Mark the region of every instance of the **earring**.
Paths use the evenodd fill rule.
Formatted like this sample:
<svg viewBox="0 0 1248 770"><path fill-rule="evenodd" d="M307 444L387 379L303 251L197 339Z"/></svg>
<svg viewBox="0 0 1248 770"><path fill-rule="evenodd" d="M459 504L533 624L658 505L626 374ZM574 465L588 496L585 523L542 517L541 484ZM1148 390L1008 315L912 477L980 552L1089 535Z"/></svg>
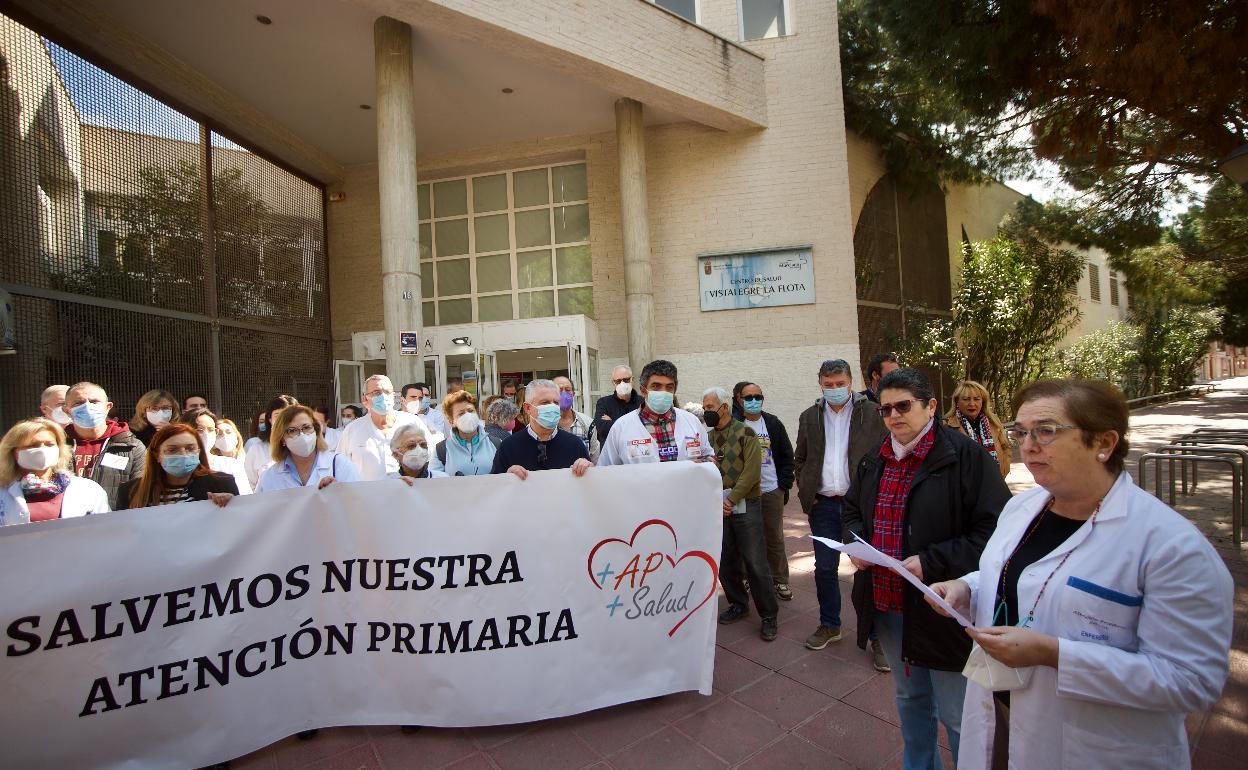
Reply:
<svg viewBox="0 0 1248 770"><path fill-rule="evenodd" d="M1103 461L1106 459L1106 455L1102 453L1097 455L1097 459L1101 461Z"/></svg>

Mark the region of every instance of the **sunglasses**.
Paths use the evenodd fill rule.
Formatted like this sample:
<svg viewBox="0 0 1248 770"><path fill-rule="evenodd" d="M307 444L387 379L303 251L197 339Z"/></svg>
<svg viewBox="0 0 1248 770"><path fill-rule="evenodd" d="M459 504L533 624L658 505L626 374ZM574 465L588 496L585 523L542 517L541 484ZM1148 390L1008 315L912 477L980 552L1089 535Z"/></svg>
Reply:
<svg viewBox="0 0 1248 770"><path fill-rule="evenodd" d="M623 377L625 378L614 379L612 380L613 384L618 385L622 383L632 383L632 377Z"/></svg>
<svg viewBox="0 0 1248 770"><path fill-rule="evenodd" d="M764 396L760 395L748 395L742 397L742 401L745 402L751 401L762 402L764 401Z"/></svg>
<svg viewBox="0 0 1248 770"><path fill-rule="evenodd" d="M906 400L897 402L890 404L882 404L875 408L877 412L882 418L888 418L894 410L900 415L904 415L911 411L915 403L923 403L917 399L908 399Z"/></svg>

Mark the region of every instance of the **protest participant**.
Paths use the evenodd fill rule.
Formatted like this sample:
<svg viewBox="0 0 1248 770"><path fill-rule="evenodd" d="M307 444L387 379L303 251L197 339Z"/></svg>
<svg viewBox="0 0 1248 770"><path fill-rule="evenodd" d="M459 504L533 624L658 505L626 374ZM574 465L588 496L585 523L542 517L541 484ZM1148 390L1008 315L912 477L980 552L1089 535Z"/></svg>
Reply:
<svg viewBox="0 0 1248 770"><path fill-rule="evenodd" d="M560 415L559 390L553 381L539 378L526 385L524 409L531 419L523 432L514 433L501 443L495 455L491 473L511 473L523 481L531 471L571 468L575 476L582 476L591 465L586 447L583 441L571 434L558 428Z"/></svg>
<svg viewBox="0 0 1248 770"><path fill-rule="evenodd" d="M571 433L579 438L585 443L590 455L591 460L595 459L599 451L598 441L595 435L594 424L587 415L574 409L575 399L575 388L570 378L563 376L557 376L552 379L560 390L560 429Z"/></svg>
<svg viewBox="0 0 1248 770"><path fill-rule="evenodd" d="M0 526L52 520L108 512L110 508L105 490L93 481L75 476L71 469L72 454L63 431L56 422L45 418L37 418L16 423L0 440Z"/></svg>
<svg viewBox="0 0 1248 770"><path fill-rule="evenodd" d="M113 406L105 391L95 383L83 382L70 387L66 395L65 406L74 421L65 431L73 453L74 471L78 476L91 479L105 489L111 509L118 510L117 497L121 485L142 475L145 465L146 446L135 437L124 422L108 419L107 415Z"/></svg>
<svg viewBox="0 0 1248 770"><path fill-rule="evenodd" d="M875 453L868 453L857 466L842 512L846 541L857 535L885 554L902 561L903 567L924 583L953 579L976 569L982 551L1010 494L992 458L977 444L942 425L936 418L937 403L928 379L916 369L904 368L892 371L879 381L879 412L890 434ZM971 643L957 622L935 613L918 590L889 569L850 559L859 571L854 575L853 600L859 619L859 645L865 645L867 630L874 627L893 674L903 741L903 767L913 770L939 767L937 716L944 725L956 765L966 679L961 675Z"/></svg>
<svg viewBox="0 0 1248 770"><path fill-rule="evenodd" d="M1219 554L1188 520L1136 485L1124 470L1129 412L1122 393L1104 381L1044 379L1024 387L1014 398L1016 420L1011 434L1038 486L1008 502L974 572L931 587L976 625L967 631L979 647L972 653L962 725L960 768L1095 768L1185 768L1191 765L1184 717L1209 710L1218 699L1227 678L1233 619L1234 584Z"/></svg>
<svg viewBox="0 0 1248 770"><path fill-rule="evenodd" d="M449 393L442 403L442 410L448 425L452 426L445 440L437 443L432 468L449 476L488 475L491 471L496 450L495 446L485 433L475 409L475 397L463 389Z"/></svg>
<svg viewBox="0 0 1248 770"><path fill-rule="evenodd" d="M236 424L231 420L222 418L217 421L217 438L214 447L210 453L242 461L244 454L243 443L240 438L241 434Z"/></svg>
<svg viewBox="0 0 1248 770"><path fill-rule="evenodd" d="M186 412L195 409L208 409L208 402L206 396L200 393L192 393L184 397L181 411Z"/></svg>
<svg viewBox="0 0 1248 770"><path fill-rule="evenodd" d="M153 389L144 393L137 402L129 426L134 435L146 445L150 444L152 437L159 428L179 418L181 411L173 394L162 389Z"/></svg>
<svg viewBox="0 0 1248 770"><path fill-rule="evenodd" d="M364 410L353 404L347 404L340 409L339 430L343 429L354 420L364 416Z"/></svg>
<svg viewBox="0 0 1248 770"><path fill-rule="evenodd" d="M688 460L699 461L711 455L707 431L702 421L689 412L674 406L677 383L677 368L670 361L657 360L646 364L641 373L641 391L644 401L641 407L618 418L602 446L597 465L611 465Z"/></svg>
<svg viewBox="0 0 1248 770"><path fill-rule="evenodd" d="M703 419L711 431L710 438L723 483L723 530L720 565L720 580L729 606L717 617L720 624L734 623L749 617L748 600L743 581L748 577L756 608L761 618L760 636L766 641L776 640L778 604L768 566L763 525L760 481L762 459L758 439L748 427L732 416L730 395L724 388L712 387L703 394Z"/></svg>
<svg viewBox="0 0 1248 770"><path fill-rule="evenodd" d="M428 428L418 419L413 422L404 424L395 429L390 445L391 451L399 467L398 471L387 475L387 478L399 478L410 486L414 479L442 477L446 476L445 472L436 471L431 468L432 454L430 450Z"/></svg>
<svg viewBox="0 0 1248 770"><path fill-rule="evenodd" d="M277 412L274 419L271 452L273 463L261 476L256 488L257 493L282 489L306 487L323 488L336 480L347 482L360 480L360 474L352 462L327 448L320 431L320 424L315 418L313 409L304 405L292 405Z"/></svg>
<svg viewBox="0 0 1248 770"><path fill-rule="evenodd" d="M341 455L355 464L361 480L377 480L399 471L398 464L389 447L395 428L417 420L412 414L396 409L394 389L390 379L384 375L373 375L365 381L363 400L368 409L367 417L353 422L340 434L338 450Z"/></svg>
<svg viewBox="0 0 1248 770"><path fill-rule="evenodd" d="M234 477L240 494L251 494L252 487L246 473L243 461L235 458L215 453L215 448L218 442L220 425L215 414L205 408L194 408L182 413L177 422L188 425L195 429L207 454L208 464L210 470L227 473Z"/></svg>
<svg viewBox="0 0 1248 770"><path fill-rule="evenodd" d="M262 410L254 415L250 426L249 435L245 442L243 447L244 455L248 454L255 445L268 443L267 422L267 412Z"/></svg>
<svg viewBox="0 0 1248 770"><path fill-rule="evenodd" d="M486 406L485 427L486 434L497 447L514 432L520 410L513 400L502 397Z"/></svg>
<svg viewBox="0 0 1248 770"><path fill-rule="evenodd" d="M783 422L775 415L763 410L764 395L760 386L751 382L737 383L732 416L742 421L758 438L762 457L760 484L763 527L769 570L778 599L788 601L793 599L786 552L783 513L794 478L793 446Z"/></svg>
<svg viewBox="0 0 1248 770"><path fill-rule="evenodd" d="M944 417L946 425L973 440L981 446L998 462L1002 477L1007 477L1010 469L1012 450L1003 425L992 409L991 398L986 388L978 382L967 380L959 383L952 396L952 405Z"/></svg>
<svg viewBox="0 0 1248 770"><path fill-rule="evenodd" d="M313 408L313 412L316 420L320 428L322 438L330 450L336 450L336 448L341 434L341 430L330 426L328 415L332 412L323 406L318 406Z"/></svg>
<svg viewBox="0 0 1248 770"><path fill-rule="evenodd" d="M897 356L892 353L878 353L872 356L864 373L867 387L860 393L873 403L878 403L878 384L883 376L900 367Z"/></svg>
<svg viewBox="0 0 1248 770"><path fill-rule="evenodd" d="M72 423L72 418L64 408L64 404L68 386L64 385L53 385L46 388L41 395L39 410L42 416L55 422L63 428Z"/></svg>
<svg viewBox="0 0 1248 770"><path fill-rule="evenodd" d="M285 394L276 396L269 402L267 410L258 416L259 429L254 443L249 440L244 460L244 466L250 484L254 490L258 484L260 475L273 464L272 454L272 445L274 441L280 442L280 438L274 439L272 430L277 414L286 407L299 404L294 397Z"/></svg>
<svg viewBox="0 0 1248 770"><path fill-rule="evenodd" d="M599 398L595 407L594 429L599 445L605 442L615 421L624 415L640 408L643 402L642 396L635 389L633 383L633 374L631 368L625 365L619 365L612 370L612 383L614 392Z"/></svg>
<svg viewBox="0 0 1248 770"><path fill-rule="evenodd" d="M208 500L223 508L238 492L237 484L231 474L212 471L209 466L208 456L195 429L183 423L171 423L158 430L145 457L144 475L123 484L119 490L117 510Z"/></svg>

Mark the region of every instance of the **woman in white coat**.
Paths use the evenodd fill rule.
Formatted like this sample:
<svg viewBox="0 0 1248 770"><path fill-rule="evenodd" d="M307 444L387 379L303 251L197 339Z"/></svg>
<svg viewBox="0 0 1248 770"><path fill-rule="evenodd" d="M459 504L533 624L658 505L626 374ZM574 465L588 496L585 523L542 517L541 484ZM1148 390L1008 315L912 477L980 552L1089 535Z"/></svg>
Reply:
<svg viewBox="0 0 1248 770"><path fill-rule="evenodd" d="M349 459L327 449L312 409L302 405L292 405L277 412L272 422L273 438L271 454L273 464L262 473L255 489L256 493L304 487L320 489L336 481L351 482L361 480L354 464Z"/></svg>
<svg viewBox="0 0 1248 770"><path fill-rule="evenodd" d="M1106 382L1082 380L1046 380L1028 385L1015 398L1016 423L1010 432L1039 487L1014 497L1001 513L996 531L983 551L978 572L931 587L976 623L968 632L977 643L968 663L959 768L1188 768L1191 762L1184 723L1187 713L1204 711L1216 703L1226 679L1233 618L1233 581L1219 556L1193 524L1135 485L1124 471L1128 409L1120 392Z"/></svg>
<svg viewBox="0 0 1248 770"><path fill-rule="evenodd" d="M41 417L17 423L0 440L0 525L22 524L110 511L106 491L92 480L75 476L70 468L72 456L61 427L53 421Z"/></svg>

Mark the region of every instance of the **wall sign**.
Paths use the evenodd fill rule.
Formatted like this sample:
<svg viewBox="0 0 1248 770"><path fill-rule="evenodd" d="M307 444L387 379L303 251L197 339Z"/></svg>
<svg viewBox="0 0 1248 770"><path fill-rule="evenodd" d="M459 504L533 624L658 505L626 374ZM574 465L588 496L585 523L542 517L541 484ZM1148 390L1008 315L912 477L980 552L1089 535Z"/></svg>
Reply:
<svg viewBox="0 0 1248 770"><path fill-rule="evenodd" d="M702 311L761 308L800 304L813 304L815 300L812 248L808 245L748 252L706 254L698 256L700 307Z"/></svg>
<svg viewBox="0 0 1248 770"><path fill-rule="evenodd" d="M420 354L418 335L417 331L402 331L399 333L400 341L400 355L407 356L416 356Z"/></svg>

